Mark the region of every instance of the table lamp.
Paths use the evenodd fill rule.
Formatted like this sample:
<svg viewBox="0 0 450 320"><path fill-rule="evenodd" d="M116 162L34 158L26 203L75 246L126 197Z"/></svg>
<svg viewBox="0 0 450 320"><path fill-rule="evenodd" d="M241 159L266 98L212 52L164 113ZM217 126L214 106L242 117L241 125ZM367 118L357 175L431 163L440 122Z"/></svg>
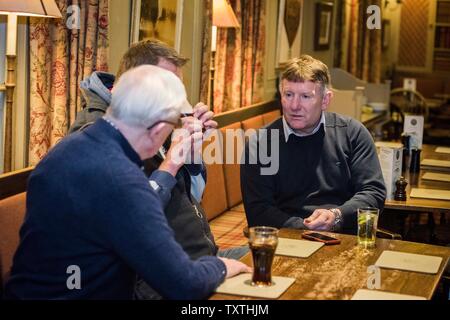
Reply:
<svg viewBox="0 0 450 320"><path fill-rule="evenodd" d="M240 28L239 22L230 5L227 0L213 0L213 16L212 27L211 48L211 52L210 83L210 107L214 109L214 87L215 65L215 57L217 46L217 28Z"/></svg>
<svg viewBox="0 0 450 320"><path fill-rule="evenodd" d="M10 172L12 164L12 113L14 90L16 85L15 80L17 38L17 20L18 16L48 17L51 18L61 18L62 16L54 0L0 0L0 15L7 15L7 33L6 46L7 72L6 83L0 85L0 91L6 91L5 127L4 169L4 172Z"/></svg>

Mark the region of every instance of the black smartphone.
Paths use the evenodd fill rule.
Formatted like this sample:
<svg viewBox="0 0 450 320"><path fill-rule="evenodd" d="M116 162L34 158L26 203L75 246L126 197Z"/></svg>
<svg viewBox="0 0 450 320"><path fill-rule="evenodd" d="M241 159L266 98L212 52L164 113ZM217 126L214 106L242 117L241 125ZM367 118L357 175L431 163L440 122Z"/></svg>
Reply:
<svg viewBox="0 0 450 320"><path fill-rule="evenodd" d="M302 234L302 238L304 238L310 240L322 242L326 244L339 244L340 242L340 240L339 239L328 236L327 235L316 232L306 232Z"/></svg>

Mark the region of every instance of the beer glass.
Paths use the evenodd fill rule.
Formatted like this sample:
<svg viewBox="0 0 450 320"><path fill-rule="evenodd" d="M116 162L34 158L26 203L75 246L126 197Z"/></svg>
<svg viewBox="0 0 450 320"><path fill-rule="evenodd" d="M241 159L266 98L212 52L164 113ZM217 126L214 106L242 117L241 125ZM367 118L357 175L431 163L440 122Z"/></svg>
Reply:
<svg viewBox="0 0 450 320"><path fill-rule="evenodd" d="M252 285L262 287L272 285L272 281L271 272L273 260L278 242L278 229L270 227L260 226L256 227L249 228L249 246L252 253L254 269L252 279Z"/></svg>
<svg viewBox="0 0 450 320"><path fill-rule="evenodd" d="M379 209L370 207L363 208L357 208L358 217L357 215L358 223L358 244L363 247L367 248L371 248L375 247L376 237L377 224L378 220Z"/></svg>

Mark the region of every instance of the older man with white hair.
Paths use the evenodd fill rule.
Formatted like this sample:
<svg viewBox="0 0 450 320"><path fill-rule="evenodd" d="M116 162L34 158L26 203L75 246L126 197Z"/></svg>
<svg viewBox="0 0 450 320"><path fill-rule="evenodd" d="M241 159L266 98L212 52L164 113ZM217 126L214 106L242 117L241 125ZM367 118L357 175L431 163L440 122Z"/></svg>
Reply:
<svg viewBox="0 0 450 320"><path fill-rule="evenodd" d="M131 299L133 292L135 277L137 273L166 299L194 299L207 297L225 278L251 270L239 261L211 256L191 260L174 239L173 232L168 225L159 198L141 169L142 160L153 156L172 131L187 103L185 89L180 80L172 73L158 67L146 65L131 70L122 75L114 90L111 105L106 115L82 132L68 136L52 149L31 174L28 185L26 218L21 230L21 241L14 258L11 274L5 290L7 299ZM176 143L190 144L179 139Z"/></svg>

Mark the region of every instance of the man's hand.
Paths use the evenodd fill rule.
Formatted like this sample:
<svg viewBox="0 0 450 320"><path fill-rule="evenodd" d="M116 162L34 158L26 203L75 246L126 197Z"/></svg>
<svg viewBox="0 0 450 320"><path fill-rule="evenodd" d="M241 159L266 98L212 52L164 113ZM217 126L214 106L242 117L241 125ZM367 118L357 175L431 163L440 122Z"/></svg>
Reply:
<svg viewBox="0 0 450 320"><path fill-rule="evenodd" d="M226 278L230 278L241 273L248 273L252 272L252 268L248 266L237 260L219 257L219 259L223 261L226 267Z"/></svg>
<svg viewBox="0 0 450 320"><path fill-rule="evenodd" d="M316 209L311 216L305 219L304 220L304 224L307 228L311 230L324 231L330 231L333 229L335 220L335 214L329 210L325 209Z"/></svg>
<svg viewBox="0 0 450 320"><path fill-rule="evenodd" d="M197 104L196 104L194 108L193 109L194 117L201 121L204 129L207 130L211 129L215 129L218 127L218 123L216 121L212 120L214 116L214 112L210 111L208 106L201 102Z"/></svg>
<svg viewBox="0 0 450 320"><path fill-rule="evenodd" d="M166 153L164 161L161 164L158 169L164 171L168 172L175 177L179 169L185 164L189 154L191 153L192 145L192 140L196 140L201 139L202 133L196 133L191 136L188 131L176 129L173 133L171 145L169 149Z"/></svg>

